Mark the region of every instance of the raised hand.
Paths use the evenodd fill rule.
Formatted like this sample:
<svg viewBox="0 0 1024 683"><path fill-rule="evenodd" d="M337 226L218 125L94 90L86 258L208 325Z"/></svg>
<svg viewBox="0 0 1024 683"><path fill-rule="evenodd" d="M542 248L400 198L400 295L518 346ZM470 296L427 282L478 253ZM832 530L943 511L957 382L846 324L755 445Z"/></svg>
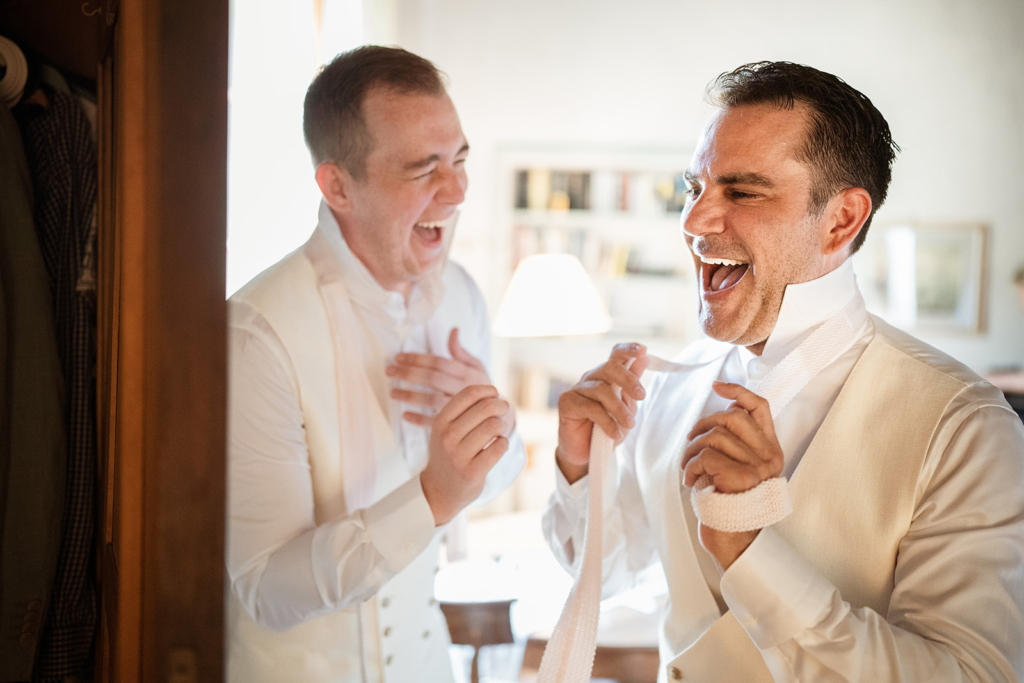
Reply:
<svg viewBox="0 0 1024 683"><path fill-rule="evenodd" d="M685 486L692 487L702 475L707 475L711 478L716 490L723 493L738 493L749 490L765 480L780 476L784 466L783 452L776 436L768 401L738 384L715 382L712 388L717 394L734 402L727 410L704 417L696 423L688 436L690 440L682 459ZM701 542L705 549L714 556L724 572L753 541L760 531L733 533L718 531L702 524L699 531Z"/></svg>
<svg viewBox="0 0 1024 683"><path fill-rule="evenodd" d="M618 445L635 423L637 401L644 398L645 392L639 379L649 362L643 344L616 344L608 361L583 375L579 382L560 396L558 405L559 419L558 446L556 450L556 461L569 482L574 482L587 473L589 464L590 440L593 425L598 424ZM627 369L626 365L631 359L633 364Z"/></svg>
<svg viewBox="0 0 1024 683"><path fill-rule="evenodd" d="M422 386L428 391L419 391L397 388L391 390L390 395L394 400L427 409L427 414L414 411L405 411L402 418L409 422L421 426L430 426L436 414L457 394L468 386L490 384L491 382L483 363L467 352L460 344L458 328L453 328L449 337L449 349L452 359L429 354L406 353L397 355L394 364L386 367L386 374L390 377ZM514 411L508 411L504 435L510 435L514 424Z"/></svg>
<svg viewBox="0 0 1024 683"><path fill-rule="evenodd" d="M505 428L504 416L509 412L510 404L499 397L496 389L489 385L473 385L462 390L449 400L434 418L429 447L428 463L420 478L423 491L438 526L446 523L481 494L484 486L486 475L509 447L509 440L501 434Z"/></svg>

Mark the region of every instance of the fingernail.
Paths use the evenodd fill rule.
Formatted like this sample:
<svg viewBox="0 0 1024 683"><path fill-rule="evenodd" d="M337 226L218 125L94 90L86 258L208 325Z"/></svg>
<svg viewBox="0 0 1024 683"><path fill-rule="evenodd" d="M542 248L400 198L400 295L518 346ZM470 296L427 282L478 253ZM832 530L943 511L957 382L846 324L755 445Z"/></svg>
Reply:
<svg viewBox="0 0 1024 683"><path fill-rule="evenodd" d="M386 374L390 376L395 374L397 370L395 366L387 366L385 370Z"/></svg>
<svg viewBox="0 0 1024 683"><path fill-rule="evenodd" d="M627 416L626 421L626 425L631 428L635 425L635 421L632 416Z"/></svg>
<svg viewBox="0 0 1024 683"><path fill-rule="evenodd" d="M630 347L631 350L636 351L641 351L645 349L645 345L638 343L632 343Z"/></svg>
<svg viewBox="0 0 1024 683"><path fill-rule="evenodd" d="M638 387L634 393L637 399L642 399L645 397L646 393L644 388L642 387Z"/></svg>

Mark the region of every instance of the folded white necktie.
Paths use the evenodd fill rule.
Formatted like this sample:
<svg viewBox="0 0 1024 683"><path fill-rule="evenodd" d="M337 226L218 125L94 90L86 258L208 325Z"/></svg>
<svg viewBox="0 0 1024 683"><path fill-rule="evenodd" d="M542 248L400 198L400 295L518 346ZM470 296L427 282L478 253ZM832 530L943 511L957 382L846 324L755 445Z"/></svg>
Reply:
<svg viewBox="0 0 1024 683"><path fill-rule="evenodd" d="M538 675L538 683L587 683L593 668L600 607L602 552L603 483L614 441L595 425L592 430L588 490L588 515L579 574L545 650ZM727 531L743 531L763 528L779 521L792 511L786 480L781 477L768 480L743 493L729 494L716 492L709 477L702 477L691 490L691 504L700 522L712 528ZM809 381L836 358L851 343L854 332L845 316L839 313L827 320L765 376L755 392L768 400L773 421ZM677 364L649 355L648 370L663 372L688 372L701 366Z"/></svg>

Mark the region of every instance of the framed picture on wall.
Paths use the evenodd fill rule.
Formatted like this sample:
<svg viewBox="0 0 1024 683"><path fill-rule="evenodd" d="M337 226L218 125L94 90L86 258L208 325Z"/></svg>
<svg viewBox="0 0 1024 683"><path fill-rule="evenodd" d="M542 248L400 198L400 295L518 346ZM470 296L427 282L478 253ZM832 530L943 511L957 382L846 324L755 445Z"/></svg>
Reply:
<svg viewBox="0 0 1024 683"><path fill-rule="evenodd" d="M985 298L987 226L979 223L951 223L905 223L873 226L864 245L855 257L854 263L868 309L900 328L924 334L978 334L985 330Z"/></svg>

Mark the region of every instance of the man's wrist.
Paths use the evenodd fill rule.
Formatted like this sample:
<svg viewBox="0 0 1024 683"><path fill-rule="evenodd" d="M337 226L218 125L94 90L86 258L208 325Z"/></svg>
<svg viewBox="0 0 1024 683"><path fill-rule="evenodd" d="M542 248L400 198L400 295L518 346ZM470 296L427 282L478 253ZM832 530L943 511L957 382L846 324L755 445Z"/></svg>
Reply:
<svg viewBox="0 0 1024 683"><path fill-rule="evenodd" d="M556 448L555 455L557 466L570 485L587 475L589 471L589 464L583 464L578 465L567 462L561 455L559 448Z"/></svg>
<svg viewBox="0 0 1024 683"><path fill-rule="evenodd" d="M721 572L724 573L756 539L761 530L734 533L718 531L701 524L700 531L700 539L703 546L713 557Z"/></svg>

